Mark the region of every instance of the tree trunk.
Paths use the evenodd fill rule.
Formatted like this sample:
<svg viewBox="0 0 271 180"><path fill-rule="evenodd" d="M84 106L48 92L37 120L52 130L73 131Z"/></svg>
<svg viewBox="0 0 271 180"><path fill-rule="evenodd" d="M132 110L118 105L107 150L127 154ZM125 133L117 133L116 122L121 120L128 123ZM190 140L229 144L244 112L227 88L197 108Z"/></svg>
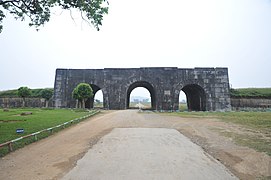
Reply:
<svg viewBox="0 0 271 180"><path fill-rule="evenodd" d="M79 107L77 108L82 108L82 102L83 101L79 100Z"/></svg>
<svg viewBox="0 0 271 180"><path fill-rule="evenodd" d="M48 108L48 105L49 101L47 100L45 100L46 104L46 108Z"/></svg>
<svg viewBox="0 0 271 180"><path fill-rule="evenodd" d="M76 99L76 103L75 108L78 108L78 99Z"/></svg>
<svg viewBox="0 0 271 180"><path fill-rule="evenodd" d="M23 107L24 109L25 105L25 98L23 98L22 108Z"/></svg>
<svg viewBox="0 0 271 180"><path fill-rule="evenodd" d="M83 99L82 102L82 108L85 109L85 99Z"/></svg>

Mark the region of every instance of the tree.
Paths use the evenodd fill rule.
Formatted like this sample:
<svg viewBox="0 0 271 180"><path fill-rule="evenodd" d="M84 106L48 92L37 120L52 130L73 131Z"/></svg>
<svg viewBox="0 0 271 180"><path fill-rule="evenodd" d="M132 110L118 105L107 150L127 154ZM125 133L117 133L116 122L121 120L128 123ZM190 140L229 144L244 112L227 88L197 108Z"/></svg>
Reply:
<svg viewBox="0 0 271 180"><path fill-rule="evenodd" d="M72 96L75 100L76 98L76 108L81 108L82 100L78 93L78 88L77 87L75 88L74 89L72 93Z"/></svg>
<svg viewBox="0 0 271 180"><path fill-rule="evenodd" d="M102 24L103 16L108 13L108 6L109 4L107 0L0 0L0 34L2 31L3 27L2 23L4 18L6 17L5 12L13 15L15 19L19 19L23 21L28 17L30 20L29 26L35 26L37 29L42 25L49 21L51 16L51 10L55 7L59 7L65 10L71 10L77 9L81 14L81 19L88 22L90 21L93 26L98 30Z"/></svg>
<svg viewBox="0 0 271 180"><path fill-rule="evenodd" d="M23 98L23 102L22 107L25 107L25 98L31 95L31 90L27 87L20 87L18 90L18 96Z"/></svg>
<svg viewBox="0 0 271 180"><path fill-rule="evenodd" d="M73 98L74 98L82 102L82 108L85 108L85 103L87 99L93 97L93 91L90 85L86 83L80 83L80 85L79 83L75 89L74 89L72 94Z"/></svg>
<svg viewBox="0 0 271 180"><path fill-rule="evenodd" d="M44 89L40 92L40 96L45 99L46 104L45 107L48 108L48 105L49 101L53 94L53 90L49 89Z"/></svg>

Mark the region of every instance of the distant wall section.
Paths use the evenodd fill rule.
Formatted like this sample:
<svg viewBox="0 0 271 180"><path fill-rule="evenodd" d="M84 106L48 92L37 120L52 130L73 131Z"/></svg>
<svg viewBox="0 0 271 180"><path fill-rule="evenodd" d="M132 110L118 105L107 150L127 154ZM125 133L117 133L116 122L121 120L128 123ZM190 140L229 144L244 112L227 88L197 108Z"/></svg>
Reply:
<svg viewBox="0 0 271 180"><path fill-rule="evenodd" d="M271 108L271 98L240 98L232 97L231 100L231 105L234 111L235 110L241 108Z"/></svg>
<svg viewBox="0 0 271 180"><path fill-rule="evenodd" d="M7 97L9 98L0 98L0 107L3 108L17 108L22 107L23 103L23 99L21 98L13 98ZM41 98L26 98L25 105L25 107L29 107L38 108L45 107L45 99ZM53 100L49 101L49 107L53 107L53 102L51 101Z"/></svg>

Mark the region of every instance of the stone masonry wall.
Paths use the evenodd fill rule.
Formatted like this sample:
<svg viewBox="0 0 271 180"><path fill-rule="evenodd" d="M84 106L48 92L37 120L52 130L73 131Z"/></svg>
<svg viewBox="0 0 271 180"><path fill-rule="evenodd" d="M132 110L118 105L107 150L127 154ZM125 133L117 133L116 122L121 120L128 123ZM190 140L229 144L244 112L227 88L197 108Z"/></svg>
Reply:
<svg viewBox="0 0 271 180"><path fill-rule="evenodd" d="M244 108L248 108L246 107L253 108L271 108L271 98L267 99L261 98L231 98L231 105L233 109Z"/></svg>
<svg viewBox="0 0 271 180"><path fill-rule="evenodd" d="M137 87L144 87L150 91L153 109L160 110L166 110L173 111L178 110L179 102L179 95L181 90L185 91L185 92L189 98L191 109L212 111L227 110L231 109L229 91L228 68L205 68L183 69L175 67L162 67L160 68L128 68L120 69L116 68L98 69L57 69L56 71L54 91L54 107L66 107L71 108L75 107L76 102L72 97L72 91L79 83L83 82L88 83L95 89L95 93L100 89L103 91L103 97L104 107L108 109L127 109L128 107L129 97L132 90Z"/></svg>
<svg viewBox="0 0 271 180"><path fill-rule="evenodd" d="M15 108L22 107L23 101L23 99L21 98L0 98L0 108ZM39 108L44 107L45 107L45 100L41 98L26 98L25 107ZM52 100L48 103L49 107L53 107L53 105Z"/></svg>

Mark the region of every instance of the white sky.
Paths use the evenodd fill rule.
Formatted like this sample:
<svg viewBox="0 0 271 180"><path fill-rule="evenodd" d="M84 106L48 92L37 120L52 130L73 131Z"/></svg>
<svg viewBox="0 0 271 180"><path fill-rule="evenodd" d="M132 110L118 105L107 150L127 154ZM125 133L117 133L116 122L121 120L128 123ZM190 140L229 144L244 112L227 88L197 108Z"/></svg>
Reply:
<svg viewBox="0 0 271 180"><path fill-rule="evenodd" d="M28 28L28 22L15 21L10 15L4 21L4 29L0 36L0 90L16 89L23 85L32 88L54 87L55 68L99 68L164 67L192 68L197 67L229 67L230 84L233 88L248 87L271 87L271 0L169 0L165 1L157 0L110 0L109 13L105 18L99 32L82 21L74 12L75 22L70 18L69 12L55 13L49 22L37 32L32 28Z"/></svg>

